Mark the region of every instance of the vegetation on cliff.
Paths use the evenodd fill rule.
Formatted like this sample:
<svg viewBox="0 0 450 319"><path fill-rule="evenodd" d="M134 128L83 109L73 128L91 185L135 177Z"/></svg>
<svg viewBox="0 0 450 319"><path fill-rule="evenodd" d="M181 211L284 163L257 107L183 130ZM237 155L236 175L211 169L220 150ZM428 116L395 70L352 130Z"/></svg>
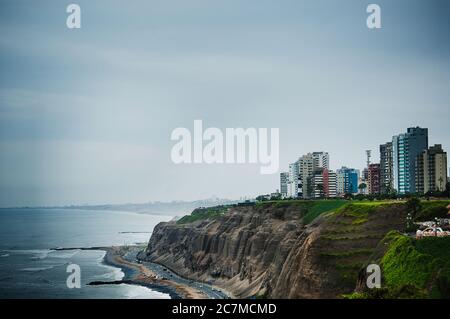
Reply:
<svg viewBox="0 0 450 319"><path fill-rule="evenodd" d="M383 283L380 289L365 290L361 292L350 295L349 298L385 298L389 299L406 298L450 298L450 237L437 238L431 237L418 240L394 231L392 231L383 239L382 244L387 247L383 256L377 261L380 265L382 272Z"/></svg>
<svg viewBox="0 0 450 319"><path fill-rule="evenodd" d="M185 276L195 280L212 281L240 297L261 296L272 298L338 298L353 292L358 284L364 282L361 277L366 264L377 263L382 267L383 288L370 291L359 290L349 297L385 298L447 297L448 293L450 238L438 242L436 238L418 241L402 234L406 229L406 218L414 203L414 220L429 219L441 216L449 201L428 201L410 202L395 200L374 201L318 200L276 200L242 206L236 205L197 209L176 222L162 223L156 226L146 252L146 258L165 265Z"/></svg>
<svg viewBox="0 0 450 319"><path fill-rule="evenodd" d="M177 221L177 224L183 224L195 222L195 221L210 218L215 218L222 215L228 210L230 206L228 205L220 205L222 206L209 207L205 208L203 207L194 209L190 215L188 215L184 216Z"/></svg>
<svg viewBox="0 0 450 319"><path fill-rule="evenodd" d="M420 202L419 208L415 218L416 221L421 221L434 220L435 217L439 218L443 218L447 216L448 210L445 208L450 204L450 200L428 200L430 201L425 200Z"/></svg>
<svg viewBox="0 0 450 319"><path fill-rule="evenodd" d="M389 288L401 291L403 287L410 285L414 288L412 297L419 297L428 296L432 298L450 298L450 237L436 238L429 237L418 240L399 234L391 235L391 240L388 250L381 260L381 265L385 281L385 285Z"/></svg>
<svg viewBox="0 0 450 319"><path fill-rule="evenodd" d="M333 211L349 203L349 201L343 200L278 200L276 201L269 201L259 202L255 205L258 210L274 209L291 208L296 208L301 215L305 224L309 224L320 215L327 212ZM237 205L222 205L224 206L219 206L204 208L197 208L189 215L184 216L177 221L178 224L185 224L210 218L216 218L224 214L232 207L237 207Z"/></svg>

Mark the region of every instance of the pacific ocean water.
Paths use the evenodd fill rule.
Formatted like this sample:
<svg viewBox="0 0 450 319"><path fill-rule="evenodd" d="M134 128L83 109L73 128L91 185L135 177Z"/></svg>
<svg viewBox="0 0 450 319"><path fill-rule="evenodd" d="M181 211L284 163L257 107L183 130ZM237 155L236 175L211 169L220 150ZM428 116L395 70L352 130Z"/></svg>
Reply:
<svg viewBox="0 0 450 319"><path fill-rule="evenodd" d="M168 294L140 286L124 284L116 285L88 286L87 282L96 281L120 280L124 275L120 268L113 267L101 263L106 252L99 250L69 250L59 251L54 248L91 247L121 245L129 245L147 242L155 225L160 222L170 220L172 216L143 214L124 212L50 208L46 209L0 209L0 298L156 298L170 298ZM68 275L67 266L72 263L79 265L81 270L81 288L68 288L66 282Z"/></svg>

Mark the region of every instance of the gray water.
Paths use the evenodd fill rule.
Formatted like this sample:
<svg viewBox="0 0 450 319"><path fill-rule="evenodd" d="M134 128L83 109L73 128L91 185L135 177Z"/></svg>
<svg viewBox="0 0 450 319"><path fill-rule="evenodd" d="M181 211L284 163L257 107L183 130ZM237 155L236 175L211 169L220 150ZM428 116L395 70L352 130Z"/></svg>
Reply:
<svg viewBox="0 0 450 319"><path fill-rule="evenodd" d="M102 264L105 251L79 250L57 251L53 248L64 247L83 247L125 245L147 242L155 225L160 222L170 220L172 216L138 214L134 213L67 209L0 209L0 298L169 298L168 294L152 290L145 287L124 284L118 285L92 286L85 285L92 281L120 280L124 275L121 269ZM67 265L72 263L79 264L81 271L81 288L69 289L66 284L67 274Z"/></svg>

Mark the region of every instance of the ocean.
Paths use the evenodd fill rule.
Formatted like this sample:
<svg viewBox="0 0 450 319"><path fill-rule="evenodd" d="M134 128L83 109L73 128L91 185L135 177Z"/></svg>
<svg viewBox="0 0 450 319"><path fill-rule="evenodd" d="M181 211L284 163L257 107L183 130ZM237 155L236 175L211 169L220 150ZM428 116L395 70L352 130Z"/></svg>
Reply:
<svg viewBox="0 0 450 319"><path fill-rule="evenodd" d="M103 299L120 298L171 298L168 294L140 286L124 284L116 285L92 286L85 285L92 281L120 280L125 275L120 269L101 263L105 252L98 250L70 250L58 251L53 248L91 247L121 245L128 245L147 242L155 225L160 222L171 220L172 216L119 212L53 208L51 209L0 209L0 298L99 298ZM68 288L66 282L68 277L67 266L72 263L79 265L81 272L81 288Z"/></svg>

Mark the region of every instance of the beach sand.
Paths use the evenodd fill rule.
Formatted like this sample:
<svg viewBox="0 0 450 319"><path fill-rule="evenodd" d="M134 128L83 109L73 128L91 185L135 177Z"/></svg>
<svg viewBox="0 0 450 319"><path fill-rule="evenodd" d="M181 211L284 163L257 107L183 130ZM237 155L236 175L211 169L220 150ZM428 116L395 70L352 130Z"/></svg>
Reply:
<svg viewBox="0 0 450 319"><path fill-rule="evenodd" d="M121 268L125 272L125 277L121 282L145 286L149 288L168 293L172 298L183 299L206 299L209 297L200 291L192 287L186 285L182 285L166 279L158 279L155 273L141 264L128 261L122 257L129 251L129 247L120 247L105 247L101 249L107 251L104 260L105 264Z"/></svg>

